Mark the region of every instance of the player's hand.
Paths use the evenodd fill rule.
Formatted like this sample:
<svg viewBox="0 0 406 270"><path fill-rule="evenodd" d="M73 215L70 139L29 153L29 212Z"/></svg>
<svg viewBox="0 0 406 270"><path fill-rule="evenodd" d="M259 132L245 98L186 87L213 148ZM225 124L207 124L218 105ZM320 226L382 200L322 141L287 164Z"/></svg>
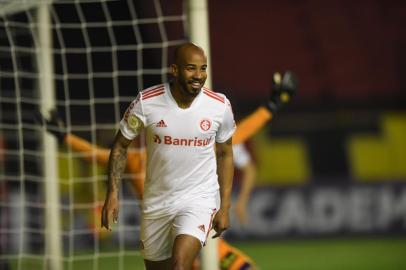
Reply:
<svg viewBox="0 0 406 270"><path fill-rule="evenodd" d="M50 116L48 119L46 118L38 111L34 113L34 119L36 123L42 126L45 126L46 130L57 138L59 142L63 142L64 139L66 135L66 131L65 124L61 118L56 110L52 110L51 112L50 110Z"/></svg>
<svg viewBox="0 0 406 270"><path fill-rule="evenodd" d="M280 72L275 72L272 77L272 87L269 100L266 105L269 110L274 113L280 110L285 105L290 102L291 98L295 95L298 90L298 81L296 76L293 72L287 71L283 74L279 73Z"/></svg>
<svg viewBox="0 0 406 270"><path fill-rule="evenodd" d="M115 223L117 223L119 210L118 197L116 193L109 193L106 198L104 205L102 209L101 218L101 226L105 228L110 231L112 230L111 223L111 219Z"/></svg>
<svg viewBox="0 0 406 270"><path fill-rule="evenodd" d="M228 210L225 210L221 208L220 209L216 214L213 220L213 228L216 232L213 236L212 238L216 238L220 236L224 231L228 229L229 225L229 215Z"/></svg>

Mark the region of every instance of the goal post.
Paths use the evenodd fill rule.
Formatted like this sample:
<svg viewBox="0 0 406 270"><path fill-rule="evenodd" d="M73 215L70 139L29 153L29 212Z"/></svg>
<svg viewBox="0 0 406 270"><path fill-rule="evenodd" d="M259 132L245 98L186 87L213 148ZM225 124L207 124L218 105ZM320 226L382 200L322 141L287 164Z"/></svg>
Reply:
<svg viewBox="0 0 406 270"><path fill-rule="evenodd" d="M211 59L210 40L210 35L208 7L208 0L188 0L188 10L189 18L188 16L189 28L190 40L203 48L206 54L207 60L209 64L209 73L205 84L207 88L212 88L212 83L211 74L213 73L212 66L210 63ZM209 270L218 269L218 240L211 238L213 234L213 229L209 234L206 245L202 250L201 254L201 258L202 270Z"/></svg>
<svg viewBox="0 0 406 270"><path fill-rule="evenodd" d="M44 150L43 163L45 206L45 240L45 263L50 269L63 270L62 258L63 260L61 224L61 211L58 166L58 145L55 137L47 133L44 128L43 133L43 152ZM52 34L51 21L48 2L38 3L36 15L37 25L38 46L36 56L36 60L38 67L38 77L40 97L40 110L43 115L48 116L50 111L55 109L55 96L53 60L52 43Z"/></svg>

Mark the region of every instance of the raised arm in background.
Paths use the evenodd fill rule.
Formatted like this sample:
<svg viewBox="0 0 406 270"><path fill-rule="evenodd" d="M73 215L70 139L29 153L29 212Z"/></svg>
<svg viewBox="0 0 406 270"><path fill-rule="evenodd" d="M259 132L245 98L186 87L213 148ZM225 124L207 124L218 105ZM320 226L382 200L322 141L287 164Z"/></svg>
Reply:
<svg viewBox="0 0 406 270"><path fill-rule="evenodd" d="M271 120L280 109L290 102L292 96L296 94L298 87L298 81L295 75L291 72L287 71L282 75L277 72L273 74L272 81L272 85L269 100L259 107L249 115L237 123L237 129L233 136L233 144L239 144L244 142L258 132L267 122Z"/></svg>

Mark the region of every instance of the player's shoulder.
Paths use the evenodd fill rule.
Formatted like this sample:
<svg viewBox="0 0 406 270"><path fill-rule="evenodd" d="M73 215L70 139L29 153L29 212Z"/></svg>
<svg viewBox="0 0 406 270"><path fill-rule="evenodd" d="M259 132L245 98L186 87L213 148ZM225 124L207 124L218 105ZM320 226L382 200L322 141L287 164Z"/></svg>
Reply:
<svg viewBox="0 0 406 270"><path fill-rule="evenodd" d="M158 84L145 89L139 92L139 99L143 102L147 102L157 98L158 97L163 96L166 90L166 88L165 84Z"/></svg>
<svg viewBox="0 0 406 270"><path fill-rule="evenodd" d="M230 103L226 96L224 94L217 92L214 91L206 87L202 87L202 92L207 99L208 100L216 104L221 105L230 105Z"/></svg>

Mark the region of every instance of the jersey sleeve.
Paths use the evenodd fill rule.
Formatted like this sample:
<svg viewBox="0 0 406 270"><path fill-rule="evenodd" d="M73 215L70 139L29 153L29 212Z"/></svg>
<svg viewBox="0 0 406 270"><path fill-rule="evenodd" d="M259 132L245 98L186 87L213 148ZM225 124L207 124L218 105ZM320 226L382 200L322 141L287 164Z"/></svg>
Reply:
<svg viewBox="0 0 406 270"><path fill-rule="evenodd" d="M236 144L238 145L233 145L233 152L234 164L236 168L240 169L247 165L250 162L251 158L249 153L245 147L244 144Z"/></svg>
<svg viewBox="0 0 406 270"><path fill-rule="evenodd" d="M228 99L225 99L226 103L226 108L223 116L223 120L220 126L216 136L216 142L218 143L222 143L226 141L234 134L236 127L233 114L231 105Z"/></svg>
<svg viewBox="0 0 406 270"><path fill-rule="evenodd" d="M140 132L143 127L144 127L146 122L146 118L144 113L142 104L141 93L139 93L136 99L130 104L125 113L120 123L120 130L124 137L130 140L134 139Z"/></svg>

